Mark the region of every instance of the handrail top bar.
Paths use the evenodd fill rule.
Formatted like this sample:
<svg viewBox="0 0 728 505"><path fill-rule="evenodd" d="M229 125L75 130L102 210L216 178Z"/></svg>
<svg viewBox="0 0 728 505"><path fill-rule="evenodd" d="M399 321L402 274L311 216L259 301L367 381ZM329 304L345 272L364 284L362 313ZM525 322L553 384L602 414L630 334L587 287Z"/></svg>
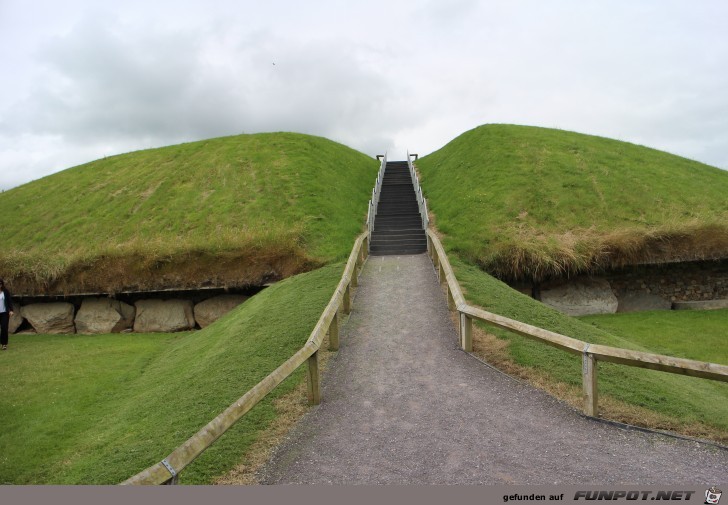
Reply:
<svg viewBox="0 0 728 505"><path fill-rule="evenodd" d="M482 309L465 304L460 311L474 318L523 335L537 338L564 350L581 353L585 350L587 343L577 339L563 335L515 320L486 311Z"/></svg>
<svg viewBox="0 0 728 505"><path fill-rule="evenodd" d="M719 381L728 382L728 365L682 358L615 347L596 344L590 344L588 353L603 361L626 364L631 361L638 361L642 363L654 365L655 369L666 371L673 368L688 372L695 372L687 374Z"/></svg>
<svg viewBox="0 0 728 505"><path fill-rule="evenodd" d="M442 245L439 239L434 232L434 231L428 228L426 231L427 235L432 238L432 242L438 253L438 257L441 258L441 262L445 271L447 281L457 305L459 301L466 303L459 284Z"/></svg>

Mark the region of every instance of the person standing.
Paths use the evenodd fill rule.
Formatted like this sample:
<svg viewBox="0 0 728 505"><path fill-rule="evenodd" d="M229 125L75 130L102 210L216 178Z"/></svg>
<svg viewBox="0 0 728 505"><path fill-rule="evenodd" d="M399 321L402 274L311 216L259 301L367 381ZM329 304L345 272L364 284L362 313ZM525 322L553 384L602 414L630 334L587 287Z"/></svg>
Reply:
<svg viewBox="0 0 728 505"><path fill-rule="evenodd" d="M9 318L14 314L11 294L5 287L3 279L0 279L0 343L2 350L7 350L9 337Z"/></svg>

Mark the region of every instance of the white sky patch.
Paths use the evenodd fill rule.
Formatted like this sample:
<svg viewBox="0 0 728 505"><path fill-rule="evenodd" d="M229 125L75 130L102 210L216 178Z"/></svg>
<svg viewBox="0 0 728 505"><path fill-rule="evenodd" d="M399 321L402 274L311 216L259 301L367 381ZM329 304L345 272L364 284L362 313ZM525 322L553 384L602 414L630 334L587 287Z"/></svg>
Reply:
<svg viewBox="0 0 728 505"><path fill-rule="evenodd" d="M373 156L388 150L394 158L403 158L407 149L423 155L438 149L464 131L485 123L512 123L561 128L643 144L728 169L728 11L723 1L618 0L612 1L399 1L333 2L198 0L101 2L88 0L0 0L0 60L4 64L0 85L0 189L7 189L71 166L116 153L220 136L267 131L295 131L328 137Z"/></svg>

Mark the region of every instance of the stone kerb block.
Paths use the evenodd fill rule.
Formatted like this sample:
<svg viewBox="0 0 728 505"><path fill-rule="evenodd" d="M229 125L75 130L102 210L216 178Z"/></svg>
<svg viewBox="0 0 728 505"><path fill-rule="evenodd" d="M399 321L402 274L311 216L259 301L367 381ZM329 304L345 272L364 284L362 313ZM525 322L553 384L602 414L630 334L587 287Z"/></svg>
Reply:
<svg viewBox="0 0 728 505"><path fill-rule="evenodd" d="M146 300L140 300L135 303L136 309L136 316L133 328L135 332L143 333L152 332L172 332L189 330L195 328L195 323L192 300L168 300L148 299Z"/></svg>
<svg viewBox="0 0 728 505"><path fill-rule="evenodd" d="M84 334L98 334L119 333L127 329L131 329L134 323L136 309L132 306L117 300L106 298L88 298L83 300L82 304L75 318L75 324L77 333Z"/></svg>
<svg viewBox="0 0 728 505"><path fill-rule="evenodd" d="M617 312L619 303L611 288L609 282L603 279L578 278L565 285L541 292L541 301L545 304L570 316L578 316L594 314L608 314Z"/></svg>
<svg viewBox="0 0 728 505"><path fill-rule="evenodd" d="M231 310L244 302L249 297L242 295L220 295L199 303L194 306L194 316L197 323L202 329L208 326Z"/></svg>
<svg viewBox="0 0 728 505"><path fill-rule="evenodd" d="M43 303L31 304L21 307L21 316L27 319L37 333L42 334L75 334L74 317L75 310L73 304L62 302L55 302L53 303Z"/></svg>

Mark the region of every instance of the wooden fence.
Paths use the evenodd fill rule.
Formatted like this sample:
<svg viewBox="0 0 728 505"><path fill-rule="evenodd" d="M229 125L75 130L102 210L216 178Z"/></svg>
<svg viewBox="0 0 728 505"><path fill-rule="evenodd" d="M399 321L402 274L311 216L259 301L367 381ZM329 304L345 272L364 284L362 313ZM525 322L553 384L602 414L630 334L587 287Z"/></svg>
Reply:
<svg viewBox="0 0 728 505"><path fill-rule="evenodd" d="M596 417L598 413L597 362L603 361L720 381L728 382L728 366L624 349L601 345L592 344L488 312L480 308L468 305L464 298L460 287L441 243L432 230L428 229L428 252L438 273L441 284L446 284L449 310L459 312L459 330L461 347L467 352L472 352L472 323L473 319L537 340L568 352L582 355L583 409L585 414Z"/></svg>
<svg viewBox="0 0 728 505"><path fill-rule="evenodd" d="M334 351L339 347L338 313L348 314L351 309L351 288L357 286L359 272L368 254L369 232L364 232L356 239L338 286L303 347L290 358L185 442L170 453L166 458L124 481L122 485L176 484L182 471L270 392L306 361L308 365L307 381L309 402L315 405L320 403L319 351L325 335L329 334L329 350ZM497 315L467 304L442 245L432 230L427 229L428 251L442 284L446 284L449 309L459 313L459 328L461 347L468 352L472 352L472 320L476 320L532 338L566 351L582 355L583 363L582 371L584 404L584 412L591 416L597 416L597 361L604 361L721 381L728 382L728 366L592 344Z"/></svg>
<svg viewBox="0 0 728 505"><path fill-rule="evenodd" d="M363 233L356 239L340 281L328 304L303 347L290 358L185 442L174 450L164 459L123 482L122 485L142 485L177 484L180 472L184 469L262 399L305 362L309 365L307 377L309 402L315 405L320 403L321 397L319 374L319 350L325 336L329 333L329 350L334 351L339 348L339 334L338 319L340 311L347 315L351 309L351 288L357 286L359 272L368 254L368 233Z"/></svg>

